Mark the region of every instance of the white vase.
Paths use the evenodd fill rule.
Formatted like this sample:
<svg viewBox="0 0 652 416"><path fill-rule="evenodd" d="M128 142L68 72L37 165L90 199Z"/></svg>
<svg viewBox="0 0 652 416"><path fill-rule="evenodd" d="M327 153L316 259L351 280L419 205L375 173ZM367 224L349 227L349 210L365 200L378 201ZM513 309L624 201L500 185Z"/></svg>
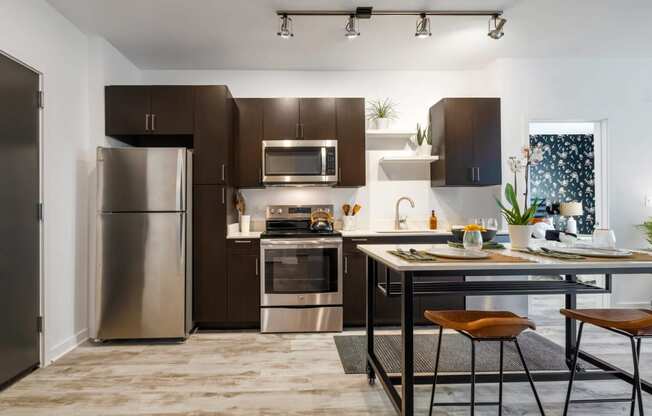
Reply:
<svg viewBox="0 0 652 416"><path fill-rule="evenodd" d="M376 129L381 130L389 129L391 120L388 118L376 118L375 120L374 118L375 127Z"/></svg>
<svg viewBox="0 0 652 416"><path fill-rule="evenodd" d="M417 155L422 156L431 156L432 152L432 145L427 144L424 142L423 144L417 147Z"/></svg>
<svg viewBox="0 0 652 416"><path fill-rule="evenodd" d="M518 248L522 249L528 247L530 242L533 229L533 225L513 225L509 224L508 227L511 245L514 248Z"/></svg>

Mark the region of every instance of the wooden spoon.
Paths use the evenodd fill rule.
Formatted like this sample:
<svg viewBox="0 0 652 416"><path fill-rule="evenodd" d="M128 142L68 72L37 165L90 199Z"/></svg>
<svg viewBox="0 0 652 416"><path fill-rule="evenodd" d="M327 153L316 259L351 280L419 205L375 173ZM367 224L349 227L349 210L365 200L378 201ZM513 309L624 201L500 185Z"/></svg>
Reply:
<svg viewBox="0 0 652 416"><path fill-rule="evenodd" d="M342 207L343 211L346 217L347 216L348 216L351 209L350 205L348 204L344 204Z"/></svg>
<svg viewBox="0 0 652 416"><path fill-rule="evenodd" d="M354 216L361 210L361 206L359 204L355 204L352 211L352 215Z"/></svg>

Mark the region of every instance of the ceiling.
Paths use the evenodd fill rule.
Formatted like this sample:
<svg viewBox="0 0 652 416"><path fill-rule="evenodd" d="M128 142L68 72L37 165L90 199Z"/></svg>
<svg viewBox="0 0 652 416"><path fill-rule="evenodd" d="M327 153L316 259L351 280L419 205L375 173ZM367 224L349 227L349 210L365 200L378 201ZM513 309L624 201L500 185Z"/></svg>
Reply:
<svg viewBox="0 0 652 416"><path fill-rule="evenodd" d="M287 40L277 37L278 21L275 11L281 9L304 10L352 10L359 6L372 6L376 9L397 9L399 2L387 0L108 0L47 0L58 10L86 33L104 37L141 69L213 69L388 70L474 69L482 67L496 58L598 57L603 58L652 58L652 24L652 1L648 0L401 0L401 10L446 10L503 9L507 20L504 39L497 41L486 36L488 19L484 17L431 17L433 36L427 39L415 39L414 34L416 18L411 16L376 16L360 22L361 37L351 40L343 37L345 17L294 17L294 38Z"/></svg>

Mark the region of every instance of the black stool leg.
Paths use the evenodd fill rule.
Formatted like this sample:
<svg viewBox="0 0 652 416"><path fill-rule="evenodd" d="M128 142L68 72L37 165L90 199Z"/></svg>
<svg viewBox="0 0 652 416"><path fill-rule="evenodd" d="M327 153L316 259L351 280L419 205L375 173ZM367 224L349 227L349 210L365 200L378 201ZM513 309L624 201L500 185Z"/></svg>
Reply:
<svg viewBox="0 0 652 416"><path fill-rule="evenodd" d="M638 401L639 415L644 416L644 410L643 406L641 388L639 368L640 341L638 338L636 344L634 337L630 337L632 351L634 370L634 388L638 397ZM632 403L631 414L633 414L636 401L635 399Z"/></svg>
<svg viewBox="0 0 652 416"><path fill-rule="evenodd" d="M575 348L575 354L573 359L573 363L571 369L570 377L565 403L564 409L563 416L567 415L570 402L571 391L577 368L577 363L579 354L580 346L581 339L583 330L584 322L581 322L579 327L577 341Z"/></svg>
<svg viewBox="0 0 652 416"><path fill-rule="evenodd" d="M630 409L630 416L634 416L636 405L636 397L637 399L636 392L636 386L637 385L633 384L632 389L632 394L631 399L632 401ZM640 362L640 353L641 341L639 338L637 341L637 351L636 356L637 354L637 358Z"/></svg>
<svg viewBox="0 0 652 416"><path fill-rule="evenodd" d="M432 411L434 403L435 393L437 381L438 369L440 357L441 346L443 335L443 328L444 327L440 326L438 339L437 346L435 366L434 372L433 385L431 396L429 414L429 416L432 416Z"/></svg>
<svg viewBox="0 0 652 416"><path fill-rule="evenodd" d="M472 339L471 342L472 357L471 358L471 393L470 408L470 412L471 416L474 416L475 408L475 379L476 381L475 372L475 356L476 352L475 347L475 340Z"/></svg>
<svg viewBox="0 0 652 416"><path fill-rule="evenodd" d="M503 386L503 360L504 346L504 342L500 340L500 348L499 371L499 401L498 416L502 416L502 408Z"/></svg>
<svg viewBox="0 0 652 416"><path fill-rule="evenodd" d="M526 363L524 357L517 339L515 337L514 341L522 363L530 384L538 406L542 416L546 416L544 410L535 386L533 380Z"/></svg>

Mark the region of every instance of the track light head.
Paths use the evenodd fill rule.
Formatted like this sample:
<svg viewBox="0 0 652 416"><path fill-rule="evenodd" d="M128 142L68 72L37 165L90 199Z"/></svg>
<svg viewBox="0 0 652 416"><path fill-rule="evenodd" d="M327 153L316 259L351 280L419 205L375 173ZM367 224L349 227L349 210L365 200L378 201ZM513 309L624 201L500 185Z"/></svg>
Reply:
<svg viewBox="0 0 652 416"><path fill-rule="evenodd" d="M417 20L416 27L415 37L420 38L429 38L432 34L430 28L430 20L425 13L421 13L419 19Z"/></svg>
<svg viewBox="0 0 652 416"><path fill-rule="evenodd" d="M292 20L287 14L283 14L280 18L279 25L279 30L276 35L284 39L287 39L294 36L292 28Z"/></svg>
<svg viewBox="0 0 652 416"><path fill-rule="evenodd" d="M353 39L359 36L360 36L360 34L358 26L358 20L356 16L352 14L348 17L347 22L345 26L345 37L350 38L348 39Z"/></svg>
<svg viewBox="0 0 652 416"><path fill-rule="evenodd" d="M488 28L488 36L493 39L497 40L503 38L504 34L503 28L507 20L506 19L496 15L491 17L489 21Z"/></svg>

